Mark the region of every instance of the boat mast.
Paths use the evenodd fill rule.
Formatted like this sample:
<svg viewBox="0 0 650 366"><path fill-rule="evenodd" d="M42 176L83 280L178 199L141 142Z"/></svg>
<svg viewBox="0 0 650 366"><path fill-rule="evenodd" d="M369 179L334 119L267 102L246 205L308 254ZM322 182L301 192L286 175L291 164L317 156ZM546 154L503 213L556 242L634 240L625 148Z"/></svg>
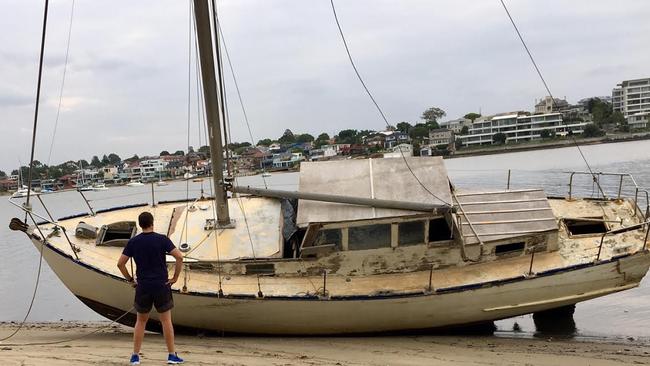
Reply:
<svg viewBox="0 0 650 366"><path fill-rule="evenodd" d="M208 0L194 0L194 11L202 79L203 91L210 142L210 150L212 162L212 171L215 190L215 199L217 207L217 217L218 225L223 226L231 225L223 174L223 151L221 127L222 119L220 104L220 99L217 92L217 79L215 74L214 51L220 53L219 40L215 39L215 48L213 52L213 44ZM220 72L218 83L222 83Z"/></svg>

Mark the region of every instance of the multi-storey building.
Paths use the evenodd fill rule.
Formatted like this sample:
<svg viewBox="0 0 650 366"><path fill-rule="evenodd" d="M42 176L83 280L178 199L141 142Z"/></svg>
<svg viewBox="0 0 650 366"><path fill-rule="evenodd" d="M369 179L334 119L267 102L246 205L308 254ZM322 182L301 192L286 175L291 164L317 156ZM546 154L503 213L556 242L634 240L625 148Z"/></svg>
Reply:
<svg viewBox="0 0 650 366"><path fill-rule="evenodd" d="M442 128L440 129L429 130L429 145L434 146L445 145L450 145L453 141L454 132L449 129Z"/></svg>
<svg viewBox="0 0 650 366"><path fill-rule="evenodd" d="M612 91L612 102L613 110L621 112L626 119L630 128L635 129L642 128L646 128L648 123L648 119L650 115L650 78L627 80L620 83Z"/></svg>
<svg viewBox="0 0 650 366"><path fill-rule="evenodd" d="M569 107L569 103L565 99L555 98L551 98L550 96L546 96L535 104L535 114L546 114L554 112L558 112L563 110Z"/></svg>
<svg viewBox="0 0 650 366"><path fill-rule="evenodd" d="M160 159L149 159L140 161L140 171L141 179L145 181L151 181L160 179L165 167L165 163Z"/></svg>
<svg viewBox="0 0 650 366"><path fill-rule="evenodd" d="M472 123L472 120L465 118L460 118L456 119L447 121L444 121L439 124L441 128L449 129L449 130L453 131L454 134L460 134L464 126L470 127Z"/></svg>
<svg viewBox="0 0 650 366"><path fill-rule="evenodd" d="M476 120L470 128L468 135L458 135L454 137L465 146L492 144L494 135L498 133L503 133L506 137L506 142L515 142L528 141L542 138L543 134L550 136L566 136L570 131L573 133L582 133L588 122L577 121L564 124L561 113L555 113L532 115L522 112L515 112L513 113L486 117Z"/></svg>

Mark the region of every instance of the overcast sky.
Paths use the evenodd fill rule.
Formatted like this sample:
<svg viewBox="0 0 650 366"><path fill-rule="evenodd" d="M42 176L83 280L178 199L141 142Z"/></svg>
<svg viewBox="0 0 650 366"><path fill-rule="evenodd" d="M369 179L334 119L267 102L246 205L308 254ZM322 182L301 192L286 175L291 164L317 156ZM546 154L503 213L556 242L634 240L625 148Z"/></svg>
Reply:
<svg viewBox="0 0 650 366"><path fill-rule="evenodd" d="M116 1L76 0L66 84L53 153L49 156L63 71L71 0L51 0L50 5L36 159L53 163L115 152L122 156L157 154L161 151L187 148L188 72L188 0ZM532 110L536 98L544 97L544 91L498 0L337 0L337 11L357 66L392 124L402 121L417 122L423 110L433 105L446 110L448 120L474 111L489 114L514 110ZM256 141L264 137L278 138L287 127L295 133L335 133L344 128L381 129L385 126L351 70L332 15L329 0L219 0L221 22ZM611 94L611 89L622 80L650 76L650 3L646 0L585 0L563 1L508 0L509 7L555 95L573 102L585 97ZM25 0L0 0L0 169L7 172L28 160L34 109L43 1ZM228 68L226 68L233 141L249 141ZM192 146L199 146L196 98L192 93L190 141Z"/></svg>

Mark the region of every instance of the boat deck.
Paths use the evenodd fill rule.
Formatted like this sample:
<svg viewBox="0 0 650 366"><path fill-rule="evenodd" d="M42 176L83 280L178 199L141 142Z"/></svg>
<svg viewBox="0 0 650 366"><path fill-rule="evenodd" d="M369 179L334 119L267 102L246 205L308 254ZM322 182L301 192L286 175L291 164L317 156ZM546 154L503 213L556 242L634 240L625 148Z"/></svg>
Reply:
<svg viewBox="0 0 650 366"><path fill-rule="evenodd" d="M531 255L527 254L476 264L465 262L452 267L427 269L412 272L379 274L368 276L340 275L328 275L326 279L321 273L307 275L306 267L314 264L300 259L278 259L279 266L283 263L306 269L294 275L247 275L227 273L227 266L222 266L213 261L218 248L220 255L247 254L251 251L251 240L244 233L246 225L239 225L239 233L232 234L232 229L219 230L218 241L208 240L208 231L203 232L201 222L213 216L210 209L196 209L188 216L188 225L200 227L188 232L189 241L194 249L188 253L187 264L174 288L195 293L215 294L218 290L220 281L224 294L251 296L261 291L266 296L302 297L323 294L323 286L329 296L358 296L418 293L429 290L429 277L433 290L441 291L461 286L469 286L509 280L546 272L592 263L597 259L602 234L581 235L570 237L561 224L559 232L559 250L535 253L531 268ZM556 218L585 217L602 217L619 223L607 223L609 230L640 223L639 218L635 217L631 202L625 201L605 201L550 199L550 204ZM104 213L95 217L87 216L67 219L59 222L71 234L80 221L100 227L100 220L107 222L134 220L141 211L152 211L156 218L156 231L166 233L173 211L180 203L167 203L154 208L146 206L126 208ZM109 275L121 277L116 262L123 248L96 245L94 239L81 239L70 235L72 241L79 249L79 260L85 264ZM637 252L642 248L646 230L640 229L619 234L605 236L600 256L600 260ZM271 230L276 239L280 223L259 212L246 218L250 226L258 226L257 234L252 238L257 256L274 256L279 244L263 229L265 225L276 230ZM51 236L49 243L63 253L72 256L72 251L64 236ZM245 211L253 212L270 199L248 198L241 201ZM178 222L176 228L169 237L177 244L184 238ZM204 261L196 257L203 257L210 266L210 270L189 268ZM46 236L51 230L53 225L45 224L40 226ZM441 255L458 255L447 249L441 249ZM210 205L210 201L202 201L195 205ZM242 210L231 210L241 215ZM267 244L258 246L265 239Z"/></svg>

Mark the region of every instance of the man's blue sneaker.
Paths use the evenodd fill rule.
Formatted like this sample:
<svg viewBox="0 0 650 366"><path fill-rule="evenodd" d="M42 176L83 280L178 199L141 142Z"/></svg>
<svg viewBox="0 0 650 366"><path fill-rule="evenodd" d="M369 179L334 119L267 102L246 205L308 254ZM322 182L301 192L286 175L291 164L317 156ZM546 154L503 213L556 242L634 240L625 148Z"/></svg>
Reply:
<svg viewBox="0 0 650 366"><path fill-rule="evenodd" d="M130 364L133 365L139 365L140 363L140 359L138 354L133 354L131 355Z"/></svg>
<svg viewBox="0 0 650 366"><path fill-rule="evenodd" d="M172 353L174 354L169 354L168 357L167 364L181 364L185 361L182 358L178 357L177 353Z"/></svg>

